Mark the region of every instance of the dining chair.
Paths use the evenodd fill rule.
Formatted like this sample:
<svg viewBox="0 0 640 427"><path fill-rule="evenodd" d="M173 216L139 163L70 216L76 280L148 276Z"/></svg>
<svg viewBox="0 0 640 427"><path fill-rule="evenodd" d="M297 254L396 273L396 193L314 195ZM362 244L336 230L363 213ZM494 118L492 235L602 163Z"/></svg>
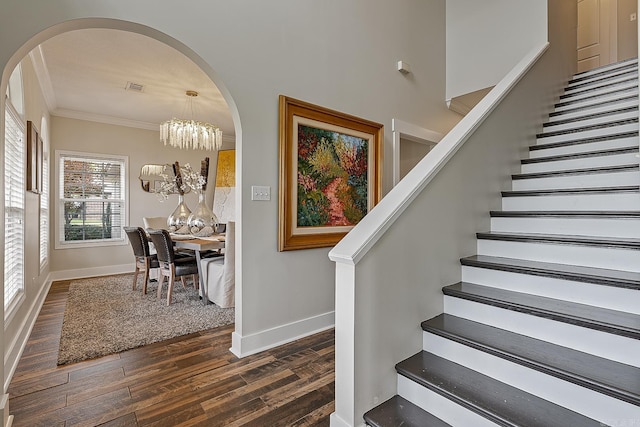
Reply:
<svg viewBox="0 0 640 427"><path fill-rule="evenodd" d="M168 228L167 221L167 217L143 217L144 228L147 229L151 228L152 229L166 229Z"/></svg>
<svg viewBox="0 0 640 427"><path fill-rule="evenodd" d="M171 299L175 278L180 277L183 287L186 287L185 276L191 275L193 283L195 289L198 289L198 282L197 278L198 270L197 261L194 256L179 257L174 250L173 242L168 231L163 229L159 230L149 229L147 231L156 249L159 265L160 276L158 280L158 292L157 297L161 298L165 277L168 278L167 306L171 304Z"/></svg>
<svg viewBox="0 0 640 427"><path fill-rule="evenodd" d="M234 307L235 303L235 222L229 221L226 228L224 256L217 258L206 258L201 260L201 266L203 274L203 280L204 286L207 286L207 296L210 301L223 308Z"/></svg>
<svg viewBox="0 0 640 427"><path fill-rule="evenodd" d="M144 271L144 277L142 289L143 294L147 294L147 289L149 278L151 268L159 268L159 262L156 254L151 254L150 251L149 241L146 233L144 229L140 227L122 227L127 235L133 250L135 259L135 268L133 280L133 290L136 290L138 277L141 270Z"/></svg>

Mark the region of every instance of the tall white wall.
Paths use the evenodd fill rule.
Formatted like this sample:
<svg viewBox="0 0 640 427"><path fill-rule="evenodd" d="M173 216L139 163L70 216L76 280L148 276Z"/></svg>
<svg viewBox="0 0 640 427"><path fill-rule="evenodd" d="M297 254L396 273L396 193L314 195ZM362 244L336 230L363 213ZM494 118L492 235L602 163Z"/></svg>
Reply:
<svg viewBox="0 0 640 427"><path fill-rule="evenodd" d="M365 219L334 248L330 255L336 262L336 409L332 416L332 427L361 426L365 412L396 394L396 364L422 349L421 322L443 312L442 287L459 281L462 275L459 259L476 253L475 233L489 229L489 211L501 209L500 191L510 189L510 175L519 171L519 160L523 158L564 86L576 69L576 0L549 0L549 16L543 27L549 30L549 47L521 80L514 79L516 85L478 127L474 124L489 101L499 99L495 92L488 94L475 111L467 116L397 185ZM447 159L449 147L457 147L455 136L476 129L439 171L440 159ZM531 51L537 53L544 43ZM431 178L422 189L422 183Z"/></svg>
<svg viewBox="0 0 640 427"><path fill-rule="evenodd" d="M385 0L328 0L320 2L292 0L215 0L178 5L174 0L111 0L107 2L79 2L72 0L3 2L0 17L0 68L3 72L1 90L3 94L8 76L18 60L47 38L68 30L93 27L117 28L142 33L158 39L182 51L199 65L222 90L234 118L239 162L237 186L238 288L236 328L233 348L239 353L246 353L332 325L334 306L334 267L327 257L328 249L277 252L278 198L278 95L283 94L382 123L386 127L385 142L384 187L388 190L392 185L391 119L395 117L445 134L460 118L444 105L445 81L445 1L400 0L392 2ZM71 264L68 256L56 253L54 269L93 267L126 261L125 248L117 254L98 253L95 257L79 257ZM58 147L81 144L72 135L74 131L89 128L88 124L55 119L53 129ZM251 185L271 186L272 201L250 201ZM156 158L156 148L140 150L131 144L132 155L139 163L145 156ZM404 76L395 69L398 59L411 64L412 73ZM102 126L91 126L98 133L119 133L123 131ZM111 145L102 140L101 144L107 153ZM141 133L139 139L150 140L151 136ZM114 144L113 151L122 151L121 146ZM0 133L4 125L0 117Z"/></svg>
<svg viewBox="0 0 640 427"><path fill-rule="evenodd" d="M4 359L9 367L14 365L21 349L21 343L27 338L30 327L35 318L36 310L46 294L48 287L47 278L51 265L51 260L40 270L39 224L40 196L30 192L25 192L25 221L24 225L25 235L24 262L24 300L16 309L9 318L5 319L3 331ZM32 121L45 140L46 135L42 134L41 124L43 117L50 124L50 117L30 58L24 58L21 62L24 93L25 115L25 126L27 120ZM7 369L3 375L5 381L10 373ZM2 165L5 160L2 156ZM0 247L4 248L4 242ZM3 130L0 135L4 135Z"/></svg>
<svg viewBox="0 0 640 427"><path fill-rule="evenodd" d="M546 22L547 16L547 0L446 0L446 70L447 75L446 88L446 99L450 99L493 86L529 51L547 40Z"/></svg>

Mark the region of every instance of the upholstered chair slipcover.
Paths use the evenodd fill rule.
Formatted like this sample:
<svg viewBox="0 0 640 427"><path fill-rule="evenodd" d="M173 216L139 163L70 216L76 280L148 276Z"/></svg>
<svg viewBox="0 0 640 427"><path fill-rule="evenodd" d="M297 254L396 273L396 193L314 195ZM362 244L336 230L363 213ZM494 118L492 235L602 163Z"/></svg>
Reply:
<svg viewBox="0 0 640 427"><path fill-rule="evenodd" d="M226 229L224 257L202 259L201 264L203 275L203 280L204 286L207 286L207 295L209 300L214 303L223 308L234 307L235 303L235 223L229 220Z"/></svg>

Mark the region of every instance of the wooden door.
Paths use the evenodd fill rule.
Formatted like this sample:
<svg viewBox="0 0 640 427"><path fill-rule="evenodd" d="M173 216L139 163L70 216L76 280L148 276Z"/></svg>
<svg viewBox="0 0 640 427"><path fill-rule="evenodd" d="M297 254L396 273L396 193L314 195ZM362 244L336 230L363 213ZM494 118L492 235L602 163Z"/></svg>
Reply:
<svg viewBox="0 0 640 427"><path fill-rule="evenodd" d="M617 61L617 0L578 0L577 47L577 72L585 71Z"/></svg>

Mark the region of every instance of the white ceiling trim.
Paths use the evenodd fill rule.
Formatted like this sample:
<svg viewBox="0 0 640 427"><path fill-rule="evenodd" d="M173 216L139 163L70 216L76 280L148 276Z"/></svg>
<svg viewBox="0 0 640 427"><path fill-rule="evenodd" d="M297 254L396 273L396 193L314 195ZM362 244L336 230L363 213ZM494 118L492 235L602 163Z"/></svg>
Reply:
<svg viewBox="0 0 640 427"><path fill-rule="evenodd" d="M159 124L133 120L98 114L84 112L58 108L49 113L54 116L82 120L106 124L121 126L136 128L159 132ZM223 143L235 144L235 136L223 133Z"/></svg>
<svg viewBox="0 0 640 427"><path fill-rule="evenodd" d="M159 132L159 124L133 120L98 114L66 109L57 108L50 113L54 116L69 118L95 122L114 125L151 130Z"/></svg>
<svg viewBox="0 0 640 427"><path fill-rule="evenodd" d="M40 45L29 52L29 56L33 65L36 75L43 93L43 94L49 113L57 108L57 103L55 94L46 61Z"/></svg>

